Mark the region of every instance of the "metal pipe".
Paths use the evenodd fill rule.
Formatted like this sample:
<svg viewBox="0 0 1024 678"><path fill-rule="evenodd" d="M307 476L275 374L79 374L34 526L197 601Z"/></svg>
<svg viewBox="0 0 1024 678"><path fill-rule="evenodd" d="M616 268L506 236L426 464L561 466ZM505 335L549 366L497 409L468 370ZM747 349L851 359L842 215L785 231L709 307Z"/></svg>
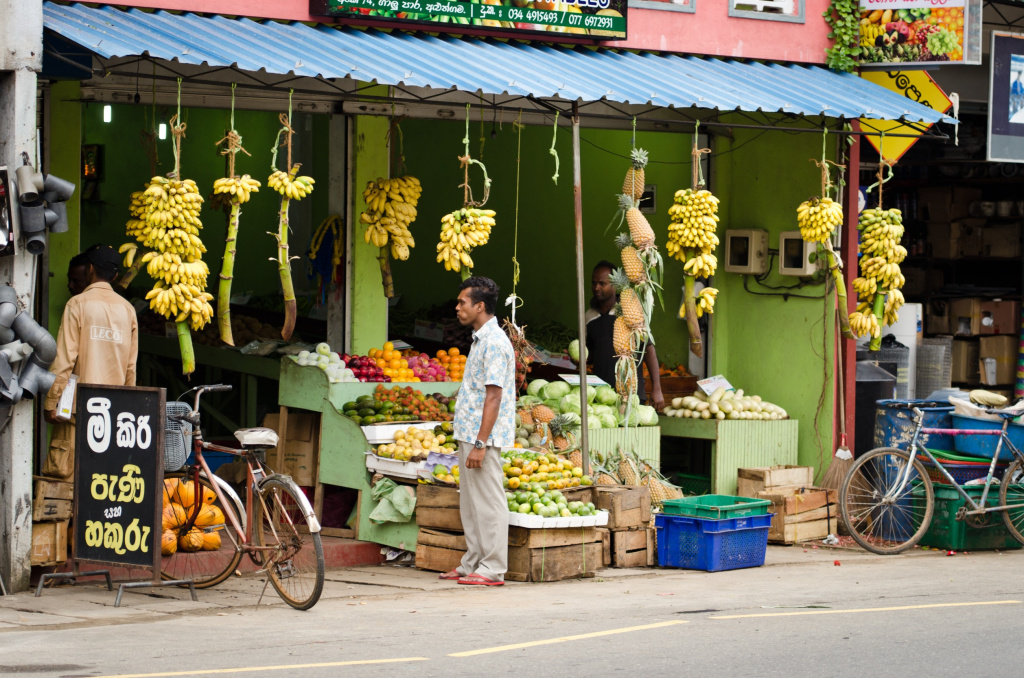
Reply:
<svg viewBox="0 0 1024 678"><path fill-rule="evenodd" d="M581 359L579 363L581 410L581 424L580 441L583 463L583 471L585 475L590 475L588 412L586 361L585 276L583 246L583 229L581 177L579 119L578 103L573 102L572 132L573 147L574 201L576 248L578 330Z"/></svg>

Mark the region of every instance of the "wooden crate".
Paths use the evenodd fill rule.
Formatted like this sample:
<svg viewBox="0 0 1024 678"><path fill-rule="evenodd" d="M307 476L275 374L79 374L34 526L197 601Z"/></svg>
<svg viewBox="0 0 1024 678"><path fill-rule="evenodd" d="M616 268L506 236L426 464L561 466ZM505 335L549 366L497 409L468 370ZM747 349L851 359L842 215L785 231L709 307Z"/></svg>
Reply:
<svg viewBox="0 0 1024 678"><path fill-rule="evenodd" d="M510 546L508 553L508 570L504 578L510 581L546 582L582 577L589 577L602 567L603 549L600 540L589 543L547 548L531 548L523 546Z"/></svg>
<svg viewBox="0 0 1024 678"><path fill-rule="evenodd" d="M759 492L767 491L777 488L789 488L794 489L813 486L814 471L812 467L784 465L770 467L738 468L737 485L737 496L756 498Z"/></svg>
<svg viewBox="0 0 1024 678"><path fill-rule="evenodd" d="M67 541L68 521L59 521L56 522L33 523L31 554L30 561L31 565L51 565L67 561Z"/></svg>
<svg viewBox="0 0 1024 678"><path fill-rule="evenodd" d="M838 515L837 494L835 490L812 488L803 488L797 491L781 490L777 489L758 493L757 498L772 500L772 511L774 515L768 537L770 541L790 544L824 537L835 531L835 521Z"/></svg>
<svg viewBox="0 0 1024 678"><path fill-rule="evenodd" d="M45 522L66 521L71 517L73 493L73 483L36 476L34 480L33 505L33 522Z"/></svg>
<svg viewBox="0 0 1024 678"><path fill-rule="evenodd" d="M603 561L606 567L623 568L649 567L656 565L657 555L655 539L655 529L647 527L641 527L627 530L602 530Z"/></svg>
<svg viewBox="0 0 1024 678"><path fill-rule="evenodd" d="M832 517L827 519L823 508L820 519L805 522L787 523L782 525L781 537L772 538L772 529L769 533L769 541L777 543L794 544L824 538L830 534L836 534L838 526L838 518L833 505Z"/></svg>
<svg viewBox="0 0 1024 678"><path fill-rule="evenodd" d="M416 552L416 567L420 569L442 572L447 572L458 566L467 549L465 537L462 533L447 532L425 528L421 528L418 534Z"/></svg>
<svg viewBox="0 0 1024 678"><path fill-rule="evenodd" d="M644 526L651 521L651 503L650 488L643 486L595 486L595 495L594 502L597 508L610 511L607 529L612 530Z"/></svg>
<svg viewBox="0 0 1024 678"><path fill-rule="evenodd" d="M416 494L417 500L415 519L418 526L453 532L463 532L459 505L459 494L458 489L435 485L418 485Z"/></svg>
<svg viewBox="0 0 1024 678"><path fill-rule="evenodd" d="M601 536L596 527L569 528L551 528L531 529L515 526L509 526L508 541L510 547L522 547L534 549L548 548L600 542Z"/></svg>

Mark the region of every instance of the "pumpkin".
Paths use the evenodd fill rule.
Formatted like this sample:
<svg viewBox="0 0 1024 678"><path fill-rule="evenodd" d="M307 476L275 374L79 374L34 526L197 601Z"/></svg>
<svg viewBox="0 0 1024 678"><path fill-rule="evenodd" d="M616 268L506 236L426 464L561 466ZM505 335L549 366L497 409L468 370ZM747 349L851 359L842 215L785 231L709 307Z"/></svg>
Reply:
<svg viewBox="0 0 1024 678"><path fill-rule="evenodd" d="M195 522L195 527L204 528L214 526L220 527L224 525L225 521L225 517L222 511L217 507L212 505L206 504L200 510Z"/></svg>
<svg viewBox="0 0 1024 678"><path fill-rule="evenodd" d="M203 532L203 541L202 550L211 551L220 549L221 545L221 538L218 532L214 531L215 532Z"/></svg>
<svg viewBox="0 0 1024 678"><path fill-rule="evenodd" d="M162 517L162 526L164 531L175 530L185 524L188 518L188 515L183 507L178 504L170 503L164 506Z"/></svg>
<svg viewBox="0 0 1024 678"><path fill-rule="evenodd" d="M192 479L182 478L176 487L174 493L174 500L187 510L193 506L196 500L195 489L195 484Z"/></svg>
<svg viewBox="0 0 1024 678"><path fill-rule="evenodd" d="M217 497L213 489L201 484L202 502L207 505L212 504L216 501Z"/></svg>
<svg viewBox="0 0 1024 678"><path fill-rule="evenodd" d="M172 530L164 530L162 534L161 545L161 549L162 555L167 556L173 555L177 551L178 545L178 536L176 532Z"/></svg>
<svg viewBox="0 0 1024 678"><path fill-rule="evenodd" d="M194 552L202 549L204 540L202 531L198 529L193 528L186 534L178 538L178 548L183 551L188 552Z"/></svg>
<svg viewBox="0 0 1024 678"><path fill-rule="evenodd" d="M164 490L163 494L164 498L164 504L166 505L175 501L175 494L179 480L176 478L172 478L163 480Z"/></svg>

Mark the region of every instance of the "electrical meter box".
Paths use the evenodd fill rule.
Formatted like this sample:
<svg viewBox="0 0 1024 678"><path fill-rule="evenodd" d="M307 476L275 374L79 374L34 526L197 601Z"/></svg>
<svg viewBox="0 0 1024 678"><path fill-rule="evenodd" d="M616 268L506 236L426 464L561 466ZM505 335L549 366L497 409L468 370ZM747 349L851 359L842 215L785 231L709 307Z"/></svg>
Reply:
<svg viewBox="0 0 1024 678"><path fill-rule="evenodd" d="M726 249L724 270L731 273L748 274L762 274L768 272L768 235L766 230L756 229L736 229L725 231L725 238Z"/></svg>
<svg viewBox="0 0 1024 678"><path fill-rule="evenodd" d="M778 274L785 276L808 277L814 275L819 266L817 261L811 261L811 254L816 252L817 244L804 241L799 230L782 232L779 237L779 263Z"/></svg>

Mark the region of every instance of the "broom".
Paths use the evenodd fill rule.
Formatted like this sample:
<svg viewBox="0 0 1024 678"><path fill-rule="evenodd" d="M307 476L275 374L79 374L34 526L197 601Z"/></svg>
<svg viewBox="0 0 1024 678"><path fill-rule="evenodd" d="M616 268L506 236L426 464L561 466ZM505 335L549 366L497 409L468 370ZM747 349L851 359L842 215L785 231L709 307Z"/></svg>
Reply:
<svg viewBox="0 0 1024 678"><path fill-rule="evenodd" d="M840 422L840 428L839 445L827 470L821 482L819 487L839 491L843 481L853 462L853 455L847 445L845 397L842 365L836 371L836 377ZM840 334L837 321L836 337L837 341L837 354L841 347Z"/></svg>

